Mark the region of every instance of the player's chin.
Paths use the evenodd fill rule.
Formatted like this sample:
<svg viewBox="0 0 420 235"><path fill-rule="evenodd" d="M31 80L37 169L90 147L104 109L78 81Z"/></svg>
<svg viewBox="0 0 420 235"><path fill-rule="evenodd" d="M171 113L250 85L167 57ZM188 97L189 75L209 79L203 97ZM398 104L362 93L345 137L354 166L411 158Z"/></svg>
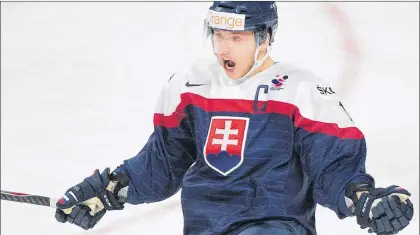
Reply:
<svg viewBox="0 0 420 235"><path fill-rule="evenodd" d="M224 71L227 76L232 79L236 79L240 78L239 72L238 74L236 71L232 70L228 70L224 68Z"/></svg>
<svg viewBox="0 0 420 235"><path fill-rule="evenodd" d="M242 71L239 67L232 70L226 69L224 69L225 73L226 74L228 78L232 79L236 80L234 79L239 79L243 77L248 72L246 71L242 69Z"/></svg>

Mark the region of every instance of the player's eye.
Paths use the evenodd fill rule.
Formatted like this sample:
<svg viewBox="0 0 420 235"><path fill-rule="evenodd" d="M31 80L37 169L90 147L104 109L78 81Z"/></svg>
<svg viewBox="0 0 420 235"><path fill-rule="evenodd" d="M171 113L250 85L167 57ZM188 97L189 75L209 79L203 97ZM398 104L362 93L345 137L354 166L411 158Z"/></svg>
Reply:
<svg viewBox="0 0 420 235"><path fill-rule="evenodd" d="M235 41L240 41L241 39L241 37L239 36L234 36L233 39Z"/></svg>
<svg viewBox="0 0 420 235"><path fill-rule="evenodd" d="M215 35L214 33L215 38L219 39L223 38L221 34L216 32Z"/></svg>

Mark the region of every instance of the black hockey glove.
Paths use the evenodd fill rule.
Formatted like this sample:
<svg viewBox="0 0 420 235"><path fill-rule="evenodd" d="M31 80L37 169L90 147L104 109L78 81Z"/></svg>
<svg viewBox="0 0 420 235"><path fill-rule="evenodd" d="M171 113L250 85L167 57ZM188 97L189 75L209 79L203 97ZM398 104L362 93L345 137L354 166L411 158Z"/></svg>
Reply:
<svg viewBox="0 0 420 235"><path fill-rule="evenodd" d="M106 168L101 175L97 169L92 176L86 178L80 183L67 190L65 194L56 204L57 207L55 216L56 220L63 223L68 222L81 227L86 230L94 227L97 223L105 214L107 210L122 210L124 207L124 201L120 198L118 198L117 194L120 190L128 185L128 178L126 175L114 172L111 174L109 168Z"/></svg>
<svg viewBox="0 0 420 235"><path fill-rule="evenodd" d="M353 202L351 209L353 213L357 218L357 222L362 229L369 228L368 232L384 235L392 234L396 234L408 225L413 216L413 205L408 198L412 195L408 191L400 187L394 185L386 188L363 188L356 189L359 187L354 185L347 188L346 193L346 197L351 198ZM359 199L357 199L356 192L360 192L365 191L367 192L362 193ZM353 187L353 190L349 189Z"/></svg>

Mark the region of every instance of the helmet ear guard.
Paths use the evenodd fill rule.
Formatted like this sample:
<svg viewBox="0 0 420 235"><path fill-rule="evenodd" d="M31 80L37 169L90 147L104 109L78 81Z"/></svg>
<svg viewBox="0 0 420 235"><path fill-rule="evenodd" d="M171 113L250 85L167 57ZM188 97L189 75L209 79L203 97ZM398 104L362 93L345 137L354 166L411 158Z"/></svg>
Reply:
<svg viewBox="0 0 420 235"><path fill-rule="evenodd" d="M267 33L269 36L269 40L270 38L269 45L270 47L274 41L274 35L277 29L277 24L274 25L268 28L267 29L265 25L260 26L259 25L255 31L254 29L255 39L256 41L258 46L261 46L267 38Z"/></svg>
<svg viewBox="0 0 420 235"><path fill-rule="evenodd" d="M264 26L260 26L256 28L258 29L252 30L254 31L254 35L257 46L261 46L267 38L267 31L268 31L266 27Z"/></svg>

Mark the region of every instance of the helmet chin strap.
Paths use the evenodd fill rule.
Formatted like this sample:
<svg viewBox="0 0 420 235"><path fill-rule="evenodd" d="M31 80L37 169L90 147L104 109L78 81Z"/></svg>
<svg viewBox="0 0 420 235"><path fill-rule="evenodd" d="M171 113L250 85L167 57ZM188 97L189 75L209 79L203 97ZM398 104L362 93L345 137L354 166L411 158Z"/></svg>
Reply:
<svg viewBox="0 0 420 235"><path fill-rule="evenodd" d="M259 62L257 58L260 50L261 48L261 46L258 46L255 53L254 58L254 63L252 67L248 72L249 73L245 74L242 78L239 79L245 79L260 66L262 65L264 61L268 58L268 56L271 51L271 46L269 46L267 47L267 51L263 58L262 58Z"/></svg>

